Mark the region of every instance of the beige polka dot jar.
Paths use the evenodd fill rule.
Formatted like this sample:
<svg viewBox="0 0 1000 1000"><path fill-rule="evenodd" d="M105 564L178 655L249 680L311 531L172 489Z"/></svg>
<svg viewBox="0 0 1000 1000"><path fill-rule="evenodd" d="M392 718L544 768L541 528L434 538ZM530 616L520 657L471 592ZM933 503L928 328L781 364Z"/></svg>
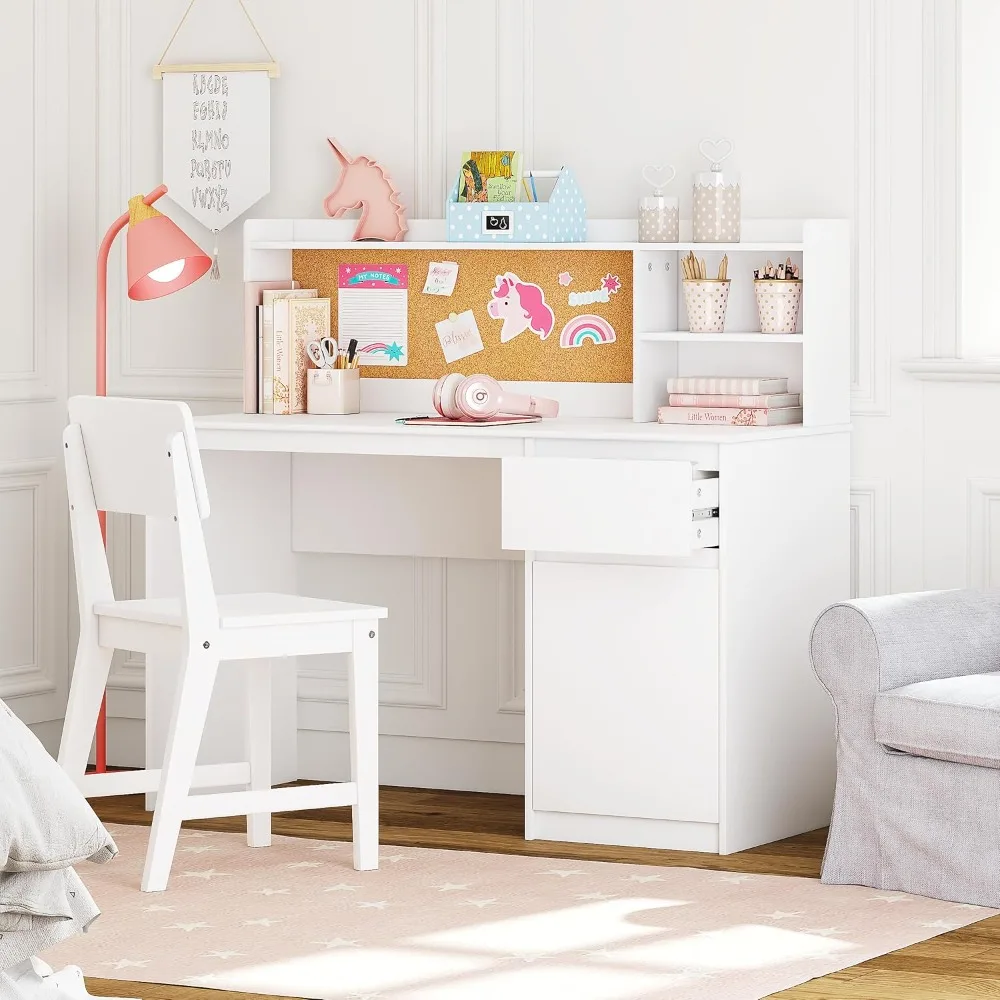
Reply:
<svg viewBox="0 0 1000 1000"><path fill-rule="evenodd" d="M705 139L699 144L699 151L709 160L710 170L696 174L692 191L692 237L695 242L713 242L720 243L740 241L741 202L740 184L734 176L722 173L722 162L732 154L734 147L730 139L711 140Z"/></svg>
<svg viewBox="0 0 1000 1000"><path fill-rule="evenodd" d="M754 280L761 332L767 334L797 333L802 299L802 281L798 279Z"/></svg>
<svg viewBox="0 0 1000 1000"><path fill-rule="evenodd" d="M679 242L679 198L664 195L664 190L677 174L673 166L646 165L642 171L642 178L654 188L653 194L642 197L639 202L638 213L638 242Z"/></svg>
<svg viewBox="0 0 1000 1000"><path fill-rule="evenodd" d="M697 333L724 332L730 284L730 280L710 279L686 279L682 281L688 320L688 330Z"/></svg>

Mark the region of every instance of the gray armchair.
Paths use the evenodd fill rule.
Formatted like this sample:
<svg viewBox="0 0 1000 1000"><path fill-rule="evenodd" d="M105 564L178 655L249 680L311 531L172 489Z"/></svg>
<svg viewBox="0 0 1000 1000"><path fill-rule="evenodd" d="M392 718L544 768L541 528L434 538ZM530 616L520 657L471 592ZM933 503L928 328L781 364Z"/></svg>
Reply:
<svg viewBox="0 0 1000 1000"><path fill-rule="evenodd" d="M812 667L834 701L837 726L837 778L834 808L822 871L823 883L863 885L1000 908L1000 593L955 590L854 600L830 607L816 620L811 637Z"/></svg>

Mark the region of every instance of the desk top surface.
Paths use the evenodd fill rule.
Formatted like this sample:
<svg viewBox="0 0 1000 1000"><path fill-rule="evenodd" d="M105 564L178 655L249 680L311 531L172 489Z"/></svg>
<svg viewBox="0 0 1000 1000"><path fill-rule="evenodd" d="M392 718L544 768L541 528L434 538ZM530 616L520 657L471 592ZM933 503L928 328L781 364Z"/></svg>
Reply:
<svg viewBox="0 0 1000 1000"><path fill-rule="evenodd" d="M751 428L725 426L694 427L635 422L626 418L559 418L524 424L469 426L427 426L399 424L396 419L410 414L365 412L341 416L301 415L280 416L234 413L198 417L195 421L200 447L205 450L339 452L348 438L357 445L352 451L365 450L364 441L369 439L373 451L384 452L391 440L405 453L443 453L469 454L482 450L483 455L497 455L497 445L515 446L520 450L526 442L547 440L700 444L728 444L784 438L797 438L850 431L850 425L811 427L799 425Z"/></svg>

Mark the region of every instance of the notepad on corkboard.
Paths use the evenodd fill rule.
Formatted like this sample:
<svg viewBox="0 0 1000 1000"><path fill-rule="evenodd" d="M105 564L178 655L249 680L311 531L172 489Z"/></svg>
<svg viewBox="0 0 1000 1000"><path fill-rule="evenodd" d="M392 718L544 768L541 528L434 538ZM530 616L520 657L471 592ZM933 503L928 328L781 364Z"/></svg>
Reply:
<svg viewBox="0 0 1000 1000"><path fill-rule="evenodd" d="M405 366L398 357L393 363L365 364L363 378L436 379L447 373L476 371L503 381L521 381L622 384L632 382L633 273L631 252L621 250L464 248L449 244L448 257L460 267L452 296L409 294L406 300ZM378 250L369 245L353 250L293 250L291 275L305 287L318 289L319 296L333 299L332 333L343 346L344 327L341 322L340 267L391 273L395 267L404 267L421 282L432 262L440 258L440 250L407 250L405 241ZM452 314L461 315L470 310L484 346L471 357L447 359L437 326ZM401 311L388 310L382 326L378 320L365 328L370 335L400 333ZM353 299L347 325L359 323ZM392 336L382 336L373 342L392 348Z"/></svg>

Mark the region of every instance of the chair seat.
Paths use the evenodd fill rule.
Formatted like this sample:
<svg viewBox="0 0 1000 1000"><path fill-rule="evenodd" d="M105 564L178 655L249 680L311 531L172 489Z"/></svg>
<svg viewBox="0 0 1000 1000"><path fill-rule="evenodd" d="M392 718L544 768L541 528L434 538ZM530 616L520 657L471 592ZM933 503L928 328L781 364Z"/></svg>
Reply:
<svg viewBox="0 0 1000 1000"><path fill-rule="evenodd" d="M387 617L387 608L285 594L267 593L217 595L220 629L231 629L268 626L322 624ZM145 623L180 627L182 623L180 601L171 597L134 600L103 602L94 604L94 611L98 616Z"/></svg>
<svg viewBox="0 0 1000 1000"><path fill-rule="evenodd" d="M918 756L988 767L1000 768L1000 672L990 672L920 682L878 694L875 703L874 722L876 739L885 746Z"/></svg>

